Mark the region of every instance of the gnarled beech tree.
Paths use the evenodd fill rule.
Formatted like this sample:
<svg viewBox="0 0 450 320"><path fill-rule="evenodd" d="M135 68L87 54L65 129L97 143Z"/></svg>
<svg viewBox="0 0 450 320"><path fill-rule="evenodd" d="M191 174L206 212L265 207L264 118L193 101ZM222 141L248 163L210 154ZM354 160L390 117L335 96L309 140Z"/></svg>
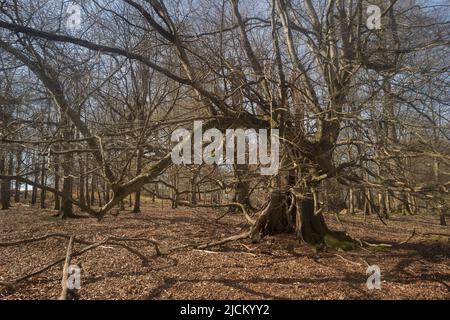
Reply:
<svg viewBox="0 0 450 320"><path fill-rule="evenodd" d="M205 127L229 128L236 127L280 130L281 149L281 169L277 176L265 179L267 202L254 222L245 212L250 206L247 196L235 198L251 225L250 236L257 241L263 235L281 232L294 232L307 243L319 246L326 245L350 249L354 242L347 234L328 229L323 215L326 201L321 191L328 180L336 181L343 189L355 190L369 188L409 209L412 205L411 196L423 199L440 199L443 208L447 204L449 182L438 178L428 183L408 178L404 170L396 170L399 165L405 168L406 160L431 157L447 168L450 160L448 145L438 147L427 144L426 133L409 120L401 121L406 108L412 108L418 118L427 118L411 95L416 94L433 103L440 103L436 89L426 92L422 91L422 83L432 75L442 76L439 62L429 59L441 51L448 42L438 25L428 24L430 17L424 12L402 7L394 0L376 2L382 9L381 30L368 30L366 23L368 2L335 0L322 1L302 0L239 1L235 0L213 1L203 0L194 5L184 1L170 3L159 0L122 0L110 5L100 2L84 6L87 16L96 16L81 26L87 31L76 36L32 19L25 23L22 16L29 12L26 1L11 1L25 9L19 16L9 1L2 5L0 16L0 49L28 67L45 87L57 108L76 128L105 180L112 191L112 198L97 211L63 192L63 200L71 201L99 219L133 192L138 194L146 184L153 183L172 165L169 151L144 166L141 161L148 152L145 146L137 148L137 165L135 174L122 175L106 158L101 139L93 132L72 101L55 66L58 62L54 57L78 47L93 53L90 59L106 56L128 60L144 68L140 81L149 81L148 69L165 79L198 105L197 117L207 120ZM147 119L144 115L150 89L144 85L136 92L133 121L140 124ZM409 27L404 17L404 10L414 11L414 23L423 22L429 26ZM442 135L448 134L448 121L439 125L427 123ZM166 109L167 114L179 116L184 102L176 101L177 108ZM114 38L117 33L130 41L124 44ZM371 210L377 208L373 201L365 191ZM420 63L429 65L427 69L417 70ZM111 23L109 14L113 15L117 23ZM414 145L412 137L419 139L419 145ZM196 206L195 183L192 188ZM152 55L145 53L152 48ZM168 185L175 190L177 185Z"/></svg>

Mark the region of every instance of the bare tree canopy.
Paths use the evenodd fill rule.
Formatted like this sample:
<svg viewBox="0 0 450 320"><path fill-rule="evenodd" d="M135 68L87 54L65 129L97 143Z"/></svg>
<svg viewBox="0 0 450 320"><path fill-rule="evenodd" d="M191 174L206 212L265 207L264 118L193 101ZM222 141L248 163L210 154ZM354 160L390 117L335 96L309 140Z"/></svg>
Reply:
<svg viewBox="0 0 450 320"><path fill-rule="evenodd" d="M130 207L135 217L141 213L141 203L146 199L170 202L172 208L207 208L242 218L243 233L195 248L203 249L241 239L258 242L268 235L289 234L318 249L333 248L348 250L370 243L328 225L327 216L339 218L339 214L372 216L384 223L394 214L436 216L444 227L450 208L450 179L449 18L447 1L241 0L126 0L114 1L2 0L0 4L0 166L2 210L24 201L31 186L31 205L54 208L57 216L64 218L92 217L100 221L110 214L116 217ZM173 161L179 137L194 145L183 145L184 164ZM64 271L68 268L76 238L70 237ZM201 142L195 143L200 123L203 136ZM109 237L105 242L122 243ZM67 287L61 296L68 297Z"/></svg>

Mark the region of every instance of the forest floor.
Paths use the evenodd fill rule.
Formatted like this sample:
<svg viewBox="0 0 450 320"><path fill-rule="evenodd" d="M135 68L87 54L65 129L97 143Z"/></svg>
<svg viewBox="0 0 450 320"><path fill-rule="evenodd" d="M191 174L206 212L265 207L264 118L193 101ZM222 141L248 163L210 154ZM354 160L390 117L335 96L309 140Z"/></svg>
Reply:
<svg viewBox="0 0 450 320"><path fill-rule="evenodd" d="M367 241L392 244L393 248L360 248L346 252L331 250L316 252L312 247L298 243L292 235L281 235L266 237L258 245L244 239L206 250L183 249L164 256L156 257L153 246L135 243L128 244L150 258L145 267L137 256L122 248L105 245L73 258L73 262L82 264L81 288L78 292L79 299L450 299L450 228L440 226L437 216L412 216L394 215L383 225L378 218L371 216L364 220L362 215L341 215L342 226L333 215L325 215L329 226L338 230L344 227L350 235ZM192 243L204 243L240 233L246 230L241 214L229 214L218 220L221 212L206 209L172 208L145 204L141 214L135 215L128 209L116 217L109 215L101 222L91 219L58 220L51 217L55 211L38 209L18 204L9 210L0 212L0 243L41 236L53 232L65 233L89 241L97 241L109 235L154 238L165 248ZM40 242L0 248L0 282L7 282L32 272L65 255L67 239L51 238ZM12 288L0 287L0 299L54 299L59 296L61 289L62 263L43 273L27 280ZM381 289L369 290L366 285L368 264L380 266L381 272ZM415 227L416 233L407 243L400 244L410 237ZM84 246L76 244L75 251Z"/></svg>

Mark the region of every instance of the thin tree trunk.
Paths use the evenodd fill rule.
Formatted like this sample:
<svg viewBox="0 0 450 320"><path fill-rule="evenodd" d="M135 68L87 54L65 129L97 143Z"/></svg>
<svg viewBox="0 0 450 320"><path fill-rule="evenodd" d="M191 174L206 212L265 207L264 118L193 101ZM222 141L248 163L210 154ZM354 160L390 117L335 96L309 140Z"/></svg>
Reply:
<svg viewBox="0 0 450 320"><path fill-rule="evenodd" d="M2 179L1 182L1 198L2 210L6 210L10 208L10 197L8 189L8 184L10 184L10 180L6 179ZM6 170L6 160L4 155L2 153L0 160L0 172L3 173L7 173Z"/></svg>
<svg viewBox="0 0 450 320"><path fill-rule="evenodd" d="M106 182L105 181L103 188L104 186L104 196L105 204L109 202L110 200L110 187L108 183Z"/></svg>
<svg viewBox="0 0 450 320"><path fill-rule="evenodd" d="M54 186L55 190L59 190L60 176L59 170L60 168L60 159L58 155L54 155ZM54 193L54 210L58 210L58 212L61 208L61 204L60 197L57 193Z"/></svg>
<svg viewBox="0 0 450 320"><path fill-rule="evenodd" d="M85 177L85 201L87 206L90 206L91 204L90 194L89 185L89 176L87 174L87 169L85 166L85 173L84 171Z"/></svg>
<svg viewBox="0 0 450 320"><path fill-rule="evenodd" d="M16 180L15 183L15 201L16 203L20 202L20 192L21 184L19 180ZM22 152L20 151L18 151L16 157L16 163L17 161L16 168L16 174L19 175L20 173L21 168L21 164Z"/></svg>
<svg viewBox="0 0 450 320"><path fill-rule="evenodd" d="M97 176L96 181L96 185L98 197L99 205L101 208L103 204L102 203L102 196L99 182L99 178Z"/></svg>
<svg viewBox="0 0 450 320"><path fill-rule="evenodd" d="M372 193L370 189L365 189L364 191L365 195L364 208L364 214L366 215L370 215L373 213L372 208L373 204Z"/></svg>
<svg viewBox="0 0 450 320"><path fill-rule="evenodd" d="M27 199L28 197L28 185L29 184L25 183L24 192L24 199Z"/></svg>
<svg viewBox="0 0 450 320"><path fill-rule="evenodd" d="M197 183L198 171L195 172L194 171L191 180L191 204L196 205L197 203L197 192L196 194L197 187Z"/></svg>
<svg viewBox="0 0 450 320"><path fill-rule="evenodd" d="M355 214L354 197L354 192L353 188L349 188L348 193L348 209L350 214L353 215Z"/></svg>
<svg viewBox="0 0 450 320"><path fill-rule="evenodd" d="M46 185L46 177L45 160L45 156L43 156L42 159L41 169L41 173L40 182L42 186ZM45 207L46 191L43 189L41 189L40 194L40 207L41 209L45 209Z"/></svg>
<svg viewBox="0 0 450 320"><path fill-rule="evenodd" d="M74 217L73 210L73 205L70 199L73 195L73 178L72 174L73 166L73 153L64 153L63 169L64 175L63 179L62 202L61 206L62 216L63 219ZM64 115L63 124L64 128L63 133L64 140L66 141L70 140L73 136L71 129L69 120L66 115Z"/></svg>
<svg viewBox="0 0 450 320"><path fill-rule="evenodd" d="M37 201L37 187L33 184L32 188L31 205L35 205ZM38 164L34 164L35 169L34 178L34 184L35 183L37 183L38 179L38 172L37 167L38 169Z"/></svg>
<svg viewBox="0 0 450 320"><path fill-rule="evenodd" d="M79 179L79 191L80 189L79 196L79 200L82 205L86 205L86 198L85 193L86 195L85 188L85 172L83 160L81 156L79 158L79 170L80 174Z"/></svg>
<svg viewBox="0 0 450 320"><path fill-rule="evenodd" d="M140 213L141 211L140 207L141 205L141 190L138 190L135 194L135 200L134 204L133 213ZM137 176L141 174L142 172L142 149L139 149L137 154L136 173Z"/></svg>
<svg viewBox="0 0 450 320"><path fill-rule="evenodd" d="M92 175L91 182L91 197L90 195L91 206L94 206L95 204L95 175Z"/></svg>

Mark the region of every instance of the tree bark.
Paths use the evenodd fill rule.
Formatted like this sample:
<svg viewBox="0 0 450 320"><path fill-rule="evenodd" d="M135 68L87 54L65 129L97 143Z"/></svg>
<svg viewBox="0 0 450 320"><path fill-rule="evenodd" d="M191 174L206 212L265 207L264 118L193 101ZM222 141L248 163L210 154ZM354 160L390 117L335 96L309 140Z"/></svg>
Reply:
<svg viewBox="0 0 450 320"><path fill-rule="evenodd" d="M59 191L60 173L59 175L60 165L60 159L58 155L54 155L54 189ZM61 208L61 204L59 195L56 193L54 193L54 210L58 210L58 212Z"/></svg>
<svg viewBox="0 0 450 320"><path fill-rule="evenodd" d="M350 187L348 190L348 209L350 214L353 215L355 214L355 205L354 196L354 192L353 188Z"/></svg>
<svg viewBox="0 0 450 320"><path fill-rule="evenodd" d="M10 195L9 190L10 180L6 179L2 179L1 182L1 198L2 210L6 210L10 208ZM3 173L7 173L6 170L6 160L4 155L2 153L0 160L0 172Z"/></svg>
<svg viewBox="0 0 450 320"><path fill-rule="evenodd" d="M85 167L85 198L86 196L85 201L87 206L89 207L91 204L90 194L89 185L89 176L87 175L87 171Z"/></svg>
<svg viewBox="0 0 450 320"><path fill-rule="evenodd" d="M74 217L73 210L73 206L71 201L69 200L72 194L73 188L73 178L70 176L65 176L63 180L63 188L62 193L63 193L61 206L62 218L65 219Z"/></svg>
<svg viewBox="0 0 450 320"><path fill-rule="evenodd" d="M60 295L59 300L67 300L68 292L69 291L68 286L68 271L70 264L71 259L74 240L74 236L71 236L67 247L66 256L63 268L63 272L61 284L62 286L62 291Z"/></svg>
<svg viewBox="0 0 450 320"><path fill-rule="evenodd" d="M41 170L41 174L40 181L41 185L46 185L46 175L45 160L45 156L43 156L42 159ZM42 189L40 191L40 207L41 209L45 209L46 190Z"/></svg>
<svg viewBox="0 0 450 320"><path fill-rule="evenodd" d="M63 179L63 188L62 192L63 194L62 199L61 210L63 219L71 218L75 217L73 210L73 205L70 200L73 195L73 178L72 174L73 164L73 154L68 152L64 154L63 169L64 176ZM63 135L65 141L69 141L73 135L70 121L67 114L62 115ZM65 147L62 148L65 149Z"/></svg>
<svg viewBox="0 0 450 320"><path fill-rule="evenodd" d="M25 183L24 194L24 199L26 200L28 197L28 185L29 184Z"/></svg>
<svg viewBox="0 0 450 320"><path fill-rule="evenodd" d="M100 177L96 177L96 185L98 198L99 206L102 207L102 195L100 187L99 178Z"/></svg>
<svg viewBox="0 0 450 320"><path fill-rule="evenodd" d="M37 189L36 184L38 180L38 164L36 163L34 163L35 172L34 175L34 179L33 179L35 184L33 184L32 189L31 201L31 205L35 205L37 201ZM34 160L35 162L35 159Z"/></svg>
<svg viewBox="0 0 450 320"><path fill-rule="evenodd" d="M141 205L141 190L139 189L135 194L135 200L133 209L133 213L140 213L141 211L140 207ZM136 175L140 175L142 172L142 149L140 148L137 153L136 166Z"/></svg>
<svg viewBox="0 0 450 320"><path fill-rule="evenodd" d="M92 175L91 182L91 192L90 201L91 201L90 205L93 206L95 205L95 175Z"/></svg>
<svg viewBox="0 0 450 320"><path fill-rule="evenodd" d="M269 202L252 228L251 237L254 241L258 241L262 236L283 233L296 233L297 237L305 242L318 248L325 247L331 247L340 248L344 250L350 250L354 248L355 244L353 240L344 232L330 230L327 226L324 218L321 212L315 212L314 196L310 193L295 196L294 194L277 190L271 194Z"/></svg>
<svg viewBox="0 0 450 320"><path fill-rule="evenodd" d="M85 179L85 172L83 160L81 156L79 158L79 200L81 204L86 205L86 198Z"/></svg>
<svg viewBox="0 0 450 320"><path fill-rule="evenodd" d="M20 202L20 191L21 185L20 181L16 180L15 183L15 195L14 200L16 203ZM20 151L18 151L16 155L16 174L19 175L20 173L21 168L21 164L22 152Z"/></svg>

